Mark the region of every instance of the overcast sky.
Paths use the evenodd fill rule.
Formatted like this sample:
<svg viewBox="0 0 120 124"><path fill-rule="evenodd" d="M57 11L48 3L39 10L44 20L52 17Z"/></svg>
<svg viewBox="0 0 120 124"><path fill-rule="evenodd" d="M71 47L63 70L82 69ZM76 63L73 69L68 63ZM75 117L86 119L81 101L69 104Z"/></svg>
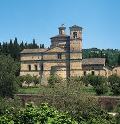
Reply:
<svg viewBox="0 0 120 124"><path fill-rule="evenodd" d="M50 40L49 38L53 36L58 34L58 27L62 24L64 23L67 29L66 30L67 34L69 34L69 27L75 24L83 27L83 48L89 48L93 47L102 48L111 48L115 49L116 48L120 49L120 0L0 0L0 41L9 41L9 39L14 39L14 37L17 37L19 41L23 40L24 41L32 42L32 39L35 38L37 43L44 43L46 47L50 45Z"/></svg>

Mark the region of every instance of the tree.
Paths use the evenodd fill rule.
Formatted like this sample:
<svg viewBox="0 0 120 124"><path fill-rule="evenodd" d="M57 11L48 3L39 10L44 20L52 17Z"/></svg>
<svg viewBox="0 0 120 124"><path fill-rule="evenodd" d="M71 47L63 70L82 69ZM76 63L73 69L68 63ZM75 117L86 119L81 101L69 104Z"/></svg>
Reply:
<svg viewBox="0 0 120 124"><path fill-rule="evenodd" d="M97 95L106 94L104 93L108 92L107 78L106 80L106 78L102 76L88 75L86 77L85 75L82 79L83 83L86 85L90 84L91 85L94 87L94 91L95 90Z"/></svg>
<svg viewBox="0 0 120 124"><path fill-rule="evenodd" d="M120 67L120 53L118 56L118 64Z"/></svg>
<svg viewBox="0 0 120 124"><path fill-rule="evenodd" d="M50 75L50 77L48 79L48 84L51 85L49 86L54 88L55 84L60 83L61 83L62 80L59 76L55 75Z"/></svg>
<svg viewBox="0 0 120 124"><path fill-rule="evenodd" d="M33 77L29 74L28 74L24 76L24 81L28 84L28 88L29 86L33 81Z"/></svg>
<svg viewBox="0 0 120 124"><path fill-rule="evenodd" d="M68 113L62 112L59 111L54 108L50 107L46 104L43 104L39 107L32 105L33 104L29 104L27 105L26 106L26 107L19 110L13 113L12 112L12 111L7 110L7 112L2 115L0 115L0 124L78 124Z"/></svg>
<svg viewBox="0 0 120 124"><path fill-rule="evenodd" d="M114 95L120 95L120 77L119 77L116 75L113 75L109 76L108 80L110 84L110 88Z"/></svg>
<svg viewBox="0 0 120 124"><path fill-rule="evenodd" d="M20 51L22 51L25 47L24 42L23 44L23 40L20 44Z"/></svg>
<svg viewBox="0 0 120 124"><path fill-rule="evenodd" d="M109 65L109 59L108 54L105 54L105 60L106 58L105 63L107 65Z"/></svg>
<svg viewBox="0 0 120 124"><path fill-rule="evenodd" d="M10 56L0 55L0 96L3 97L13 97L14 93L16 93L17 89L17 85L15 81L15 77L16 79L15 75L17 70L18 70L18 66L17 64Z"/></svg>
<svg viewBox="0 0 120 124"><path fill-rule="evenodd" d="M14 49L13 54L15 59L19 60L20 52L20 46L19 46L17 38L15 36L14 45Z"/></svg>
<svg viewBox="0 0 120 124"><path fill-rule="evenodd" d="M36 43L34 38L33 41L32 48L39 48L39 47Z"/></svg>
<svg viewBox="0 0 120 124"><path fill-rule="evenodd" d="M25 76L17 76L16 78L16 82L20 88L21 87L22 87L23 82L24 84Z"/></svg>
<svg viewBox="0 0 120 124"><path fill-rule="evenodd" d="M33 76L33 81L36 87L37 84L39 84L39 78L37 76Z"/></svg>

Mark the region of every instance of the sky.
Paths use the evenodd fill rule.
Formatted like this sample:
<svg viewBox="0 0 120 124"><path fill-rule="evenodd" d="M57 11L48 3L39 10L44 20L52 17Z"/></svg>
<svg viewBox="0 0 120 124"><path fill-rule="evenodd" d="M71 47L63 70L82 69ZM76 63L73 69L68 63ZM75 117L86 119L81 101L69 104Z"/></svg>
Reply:
<svg viewBox="0 0 120 124"><path fill-rule="evenodd" d="M66 28L66 32L69 36L69 27L76 24L77 25L83 27L83 48L91 48L93 47L103 49L111 48L116 49L120 49L120 0L0 0L0 40L1 42L6 41L4 42L9 42L10 39L15 39L13 38L17 37L19 42L23 40L24 41L28 41L26 42L31 43L33 38L35 38L37 43L39 44L43 44L43 42L47 48L50 44L50 37L51 37L58 34L58 27L62 25L60 24L65 24Z"/></svg>

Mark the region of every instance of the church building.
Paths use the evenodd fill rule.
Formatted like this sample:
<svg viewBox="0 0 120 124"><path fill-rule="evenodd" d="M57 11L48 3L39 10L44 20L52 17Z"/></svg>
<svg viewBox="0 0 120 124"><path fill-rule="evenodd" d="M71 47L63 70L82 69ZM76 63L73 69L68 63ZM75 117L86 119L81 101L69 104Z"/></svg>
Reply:
<svg viewBox="0 0 120 124"><path fill-rule="evenodd" d="M89 74L97 75L108 76L112 74L112 71L108 69L105 65L105 59L103 58L96 58L82 59L82 27L75 25L74 25L69 28L70 32L70 33L68 36L65 31L66 27L65 28L63 24L62 26L58 28L59 30L59 34L50 38L51 40L51 44L49 48L29 49L24 49L21 53L21 66L20 75L24 75L29 74L32 76L39 76L42 78L43 82L47 80L47 79L51 74L55 74L63 78L77 76L81 76Z"/></svg>

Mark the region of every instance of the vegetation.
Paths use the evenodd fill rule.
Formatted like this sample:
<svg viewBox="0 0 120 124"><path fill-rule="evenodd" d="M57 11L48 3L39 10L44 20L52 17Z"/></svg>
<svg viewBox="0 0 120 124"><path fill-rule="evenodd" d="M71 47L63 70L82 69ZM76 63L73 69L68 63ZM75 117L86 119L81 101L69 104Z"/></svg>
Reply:
<svg viewBox="0 0 120 124"><path fill-rule="evenodd" d="M44 44L37 45L35 41L35 39L33 39L33 42L28 44L27 42L19 41L18 40L16 37L14 40L10 39L9 43L7 42L0 43L0 54L11 55L11 57L19 61L20 59L20 52L24 49L31 49L40 48L44 48Z"/></svg>
<svg viewBox="0 0 120 124"><path fill-rule="evenodd" d="M95 98L87 94L87 95L81 92L80 91L80 83L77 82L78 80L74 82L73 81L74 80L72 77L72 81L70 81L68 82L70 83L64 86L58 83L52 87L47 87L52 90L47 91L47 95L42 96L36 99L36 101L34 97L34 101L37 106L32 106L30 105L25 108L21 108L20 106L20 109L16 111L16 109L14 112L14 108L7 110L8 111L5 110L4 114L1 114L1 118L0 116L1 121L7 124L8 122L15 123L17 122L26 124L27 123L36 124L34 123L42 124L46 123L51 124L55 123L65 124L69 123L82 124L115 124L115 122L114 118L108 115L106 111L102 110L99 105L98 102L97 98ZM47 102L52 108L50 107L49 109L48 104L46 107L46 104L41 106L41 102L45 103ZM55 108L57 109L53 109L53 107Z"/></svg>
<svg viewBox="0 0 120 124"><path fill-rule="evenodd" d="M16 60L18 60L19 62L20 58L20 52L24 49L29 49L40 48L44 48L44 44L39 44L41 45L36 44L35 38L34 40L33 38L33 42L28 44L27 42L19 41L18 40L16 37L13 41L11 38L9 42L6 42L0 43L0 54L9 55ZM115 66L120 65L120 51L117 49L103 49L92 48L88 49L83 49L83 58L106 58L106 63L107 65L112 67Z"/></svg>
<svg viewBox="0 0 120 124"><path fill-rule="evenodd" d="M67 112L61 112L52 107L49 107L48 104L43 104L39 107L36 106L31 104L28 104L25 108L21 108L17 111L14 111L14 108L11 108L11 110L6 110L4 114L0 115L0 123L3 124L115 124L115 122L108 114L101 110L98 112L92 111L90 114L86 112L79 114L79 120L75 118L75 119ZM97 114L96 116L94 115Z"/></svg>
<svg viewBox="0 0 120 124"><path fill-rule="evenodd" d="M120 67L120 53L118 56L118 64Z"/></svg>
<svg viewBox="0 0 120 124"><path fill-rule="evenodd" d="M50 75L50 77L48 79L48 83L50 87L54 87L56 85L54 84L61 83L62 83L62 78L56 75Z"/></svg>
<svg viewBox="0 0 120 124"><path fill-rule="evenodd" d="M42 86L36 87L37 86L33 87L23 87L19 88L17 93L20 94L42 94L46 95L50 93L48 92L53 92L53 89L47 86ZM94 88L91 86L88 87L81 85L80 92L84 93L85 94L93 95L94 96L96 94Z"/></svg>
<svg viewBox="0 0 120 124"><path fill-rule="evenodd" d="M35 85L32 85L30 88L25 87L23 87L19 88L18 94L19 93L27 94L31 93L36 94L36 93L41 94L49 94L50 91L53 92L52 89L53 88L55 88L60 87L68 89L70 87L71 87L70 91L71 89L71 92L73 87L79 88L78 92L81 92L86 94L97 95L120 95L120 77L113 75L107 78L103 76L88 75L81 77L72 77L67 80L65 80L59 77L60 76L51 75L48 79L48 85L47 87L43 86L41 86L40 83L40 79L34 76L27 75L25 76L20 77L23 82L26 82L27 86L29 87L29 85L31 82L35 84ZM21 87L21 83L17 83L20 84ZM37 84L39 84L39 85L36 85Z"/></svg>
<svg viewBox="0 0 120 124"><path fill-rule="evenodd" d="M0 123L3 124L77 124L77 122L73 119L66 113L60 112L55 109L51 107L47 107L49 106L46 104L41 105L40 107L34 106L31 104L27 105L26 108L22 109L21 109L17 112L7 110L5 114L0 116Z"/></svg>
<svg viewBox="0 0 120 124"><path fill-rule="evenodd" d="M3 97L13 97L13 96L16 92L17 91L16 76L15 76L18 69L18 65L10 56L0 55L0 96Z"/></svg>
<svg viewBox="0 0 120 124"><path fill-rule="evenodd" d="M120 95L120 77L117 76L117 75L113 75L109 77L108 80L110 84L110 88L113 94L116 95Z"/></svg>
<svg viewBox="0 0 120 124"><path fill-rule="evenodd" d="M105 110L102 110L98 103L98 99L90 95L102 95L107 94L110 90L113 95L120 95L120 77L113 75L107 78L101 76L97 76L89 75L82 77L72 77L67 80L64 80L57 76L53 75L49 76L48 82L49 86L45 87L40 85L40 79L34 75L33 77L29 75L23 76L18 76L20 67L19 64L20 56L20 52L25 48L44 48L43 44L39 46L35 43L34 39L32 44L23 43L22 41L19 45L17 38L13 41L11 39L9 43L2 42L4 43L0 45L0 102L0 123L3 124L42 124L46 123L51 124L105 124L119 124L120 120L119 121L120 114L119 107L118 110L118 114L116 118L109 116ZM115 66L120 65L120 51L118 50L107 49L107 50L91 49L83 50L83 58L98 57L102 57L106 58L106 64L111 67ZM35 105L27 105L24 109L23 105L23 101L13 96L16 92L18 93L34 93L38 94L38 93L43 95L35 101ZM23 87L23 82L25 82L29 87ZM34 83L34 88L31 88L29 84ZM47 104L40 104L43 103L49 103ZM52 106L53 107L49 107L49 105ZM17 91L18 88L18 92Z"/></svg>
<svg viewBox="0 0 120 124"><path fill-rule="evenodd" d="M119 65L120 57L120 50L116 49L103 49L91 48L89 49L83 49L83 58L106 58L106 65L111 66L109 67L113 67Z"/></svg>
<svg viewBox="0 0 120 124"><path fill-rule="evenodd" d="M85 75L82 79L83 82L86 86L91 85L93 86L94 90L95 90L97 95L99 95L107 93L108 91L107 79L106 78L102 76L88 75L86 77Z"/></svg>

